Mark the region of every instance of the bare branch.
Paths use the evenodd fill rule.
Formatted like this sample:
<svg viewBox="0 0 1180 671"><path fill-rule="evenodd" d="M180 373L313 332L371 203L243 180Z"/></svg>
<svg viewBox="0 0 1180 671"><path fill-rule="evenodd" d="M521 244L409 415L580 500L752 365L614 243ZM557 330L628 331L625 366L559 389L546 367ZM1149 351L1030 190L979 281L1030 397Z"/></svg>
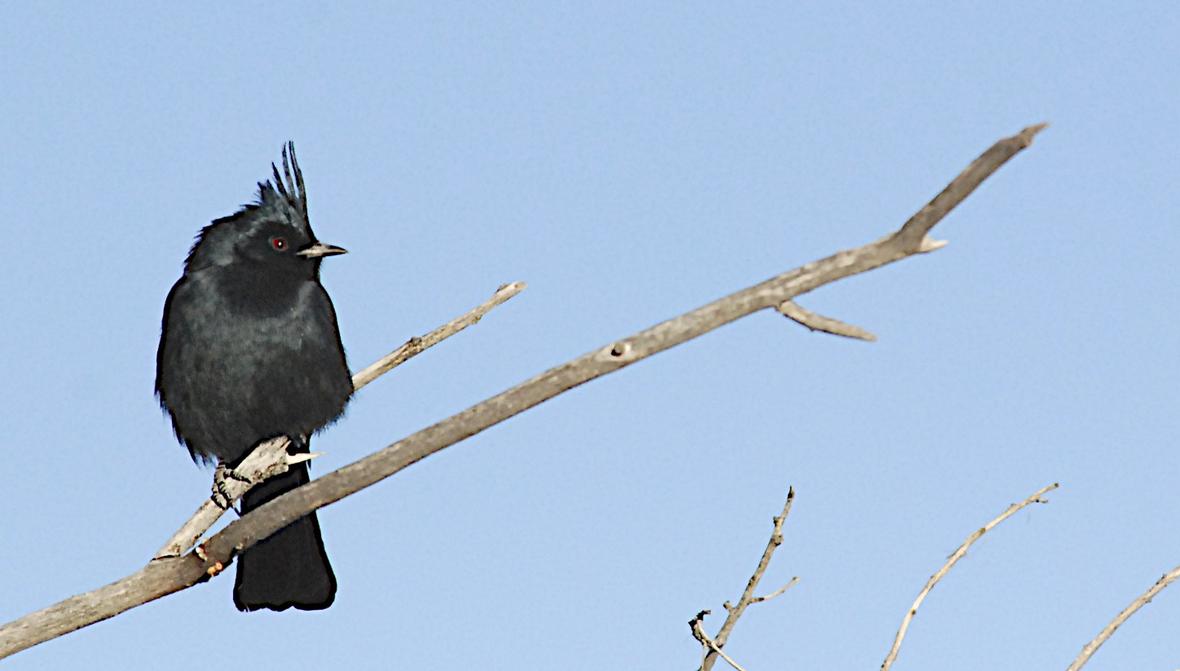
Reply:
<svg viewBox="0 0 1180 671"><path fill-rule="evenodd" d="M1020 510L1033 503L1048 503L1040 496L1059 487L1059 483L1054 483L1039 490L1021 502L1011 504L1005 511L971 534L950 556L944 565L930 577L904 617L891 648L881 667L881 671L888 671L896 659L910 624L924 600L934 587L967 552L971 545L993 528L1006 520Z"/></svg>
<svg viewBox="0 0 1180 671"><path fill-rule="evenodd" d="M754 604L759 603L773 599L783 594L798 583L800 578L798 576L794 576L790 581L778 589L771 593L763 596L756 597L749 603Z"/></svg>
<svg viewBox="0 0 1180 671"><path fill-rule="evenodd" d="M1166 587L1180 577L1180 566L1177 566L1163 576L1150 588L1119 613L1094 639L1085 645L1079 655L1068 668L1067 671L1076 671L1082 668L1096 651L1106 642L1122 624L1141 608L1148 603Z"/></svg>
<svg viewBox="0 0 1180 671"><path fill-rule="evenodd" d="M492 309L514 297L527 287L526 283L518 281L502 285L488 300L461 316L437 328L424 336L412 338L394 351L375 362L353 376L354 390L358 391L372 381L425 350L476 323Z"/></svg>
<svg viewBox="0 0 1180 671"><path fill-rule="evenodd" d="M817 314L802 307L793 301L788 300L778 306L777 310L786 317L804 326L813 332L818 331L840 336L872 342L877 340L876 336L870 332L859 327Z"/></svg>
<svg viewBox="0 0 1180 671"><path fill-rule="evenodd" d="M154 555L153 559L179 556L191 548L217 521L228 507L256 484L270 477L286 472L288 465L311 458L309 455L288 455L286 451L288 440L283 436L260 444L234 470L238 478L225 481L222 494L227 500L219 501L217 493L205 500L193 515L165 543ZM420 353L476 323L490 310L517 295L527 287L526 283L519 281L501 285L489 299L462 315L420 337L414 337L352 377L354 392Z"/></svg>
<svg viewBox="0 0 1180 671"><path fill-rule="evenodd" d="M193 515L166 542L153 557L154 560L179 556L191 548L234 502L252 487L265 479L286 471L289 465L295 462L294 458L287 454L288 438L279 437L260 443L234 471L238 477L224 479L222 489L218 491L215 476L215 494L205 500ZM219 464L219 472L223 471Z"/></svg>
<svg viewBox="0 0 1180 671"><path fill-rule="evenodd" d="M714 665L721 648L725 645L734 627L748 606L753 603L767 600L784 592L792 585L798 581L797 577L792 579L787 585L768 596L757 598L754 593L774 554L783 541L782 529L792 507L795 495L793 487L789 487L784 507L779 516L773 518L772 534L755 570L751 576L735 607L727 601L724 605L728 614L715 639L711 641L715 651L706 653L701 666L701 671L709 671Z"/></svg>
<svg viewBox="0 0 1180 671"><path fill-rule="evenodd" d="M390 445L381 450L278 497L233 522L202 544L205 560L192 553L173 560L159 560L142 571L99 590L73 598L0 627L0 658L186 587L205 577L209 568L228 565L237 554L308 513L368 487L418 461L581 384L620 369L755 312L774 307L818 287L926 251L930 245L923 242L927 232L992 173L1031 143L1043 124L996 142L897 231L875 242L804 265L571 360ZM136 580L141 588L129 591L128 584ZM155 582L143 583L148 574Z"/></svg>
<svg viewBox="0 0 1180 671"><path fill-rule="evenodd" d="M1027 146L1046 124L1039 124L995 143L897 231L869 245L842 252L797 268L569 361L403 439L383 449L271 501L229 525L205 544L214 556L230 558L235 553L286 525L290 521L371 485L424 458L583 383L615 371L757 311L772 307L821 286L936 247L925 237L930 229L995 171Z"/></svg>

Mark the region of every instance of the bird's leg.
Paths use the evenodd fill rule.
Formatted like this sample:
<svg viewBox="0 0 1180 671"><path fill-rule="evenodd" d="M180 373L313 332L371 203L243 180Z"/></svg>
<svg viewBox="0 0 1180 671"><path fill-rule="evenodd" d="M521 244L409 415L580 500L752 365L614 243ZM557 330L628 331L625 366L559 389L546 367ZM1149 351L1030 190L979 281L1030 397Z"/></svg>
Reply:
<svg viewBox="0 0 1180 671"><path fill-rule="evenodd" d="M216 505L223 510L231 508L234 501L234 497L227 487L227 481L232 480L248 483L251 481L246 477L241 475L234 469L227 467L224 462L219 462L215 469L213 481L211 498Z"/></svg>

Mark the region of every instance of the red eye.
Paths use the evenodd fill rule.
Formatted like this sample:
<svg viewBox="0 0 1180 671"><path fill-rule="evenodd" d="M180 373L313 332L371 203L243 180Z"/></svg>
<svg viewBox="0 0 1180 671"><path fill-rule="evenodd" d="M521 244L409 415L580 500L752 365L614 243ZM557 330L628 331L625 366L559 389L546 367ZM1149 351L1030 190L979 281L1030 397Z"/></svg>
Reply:
<svg viewBox="0 0 1180 671"><path fill-rule="evenodd" d="M287 242L285 238L281 237L273 237L270 242L272 247L277 251L284 251L287 247Z"/></svg>

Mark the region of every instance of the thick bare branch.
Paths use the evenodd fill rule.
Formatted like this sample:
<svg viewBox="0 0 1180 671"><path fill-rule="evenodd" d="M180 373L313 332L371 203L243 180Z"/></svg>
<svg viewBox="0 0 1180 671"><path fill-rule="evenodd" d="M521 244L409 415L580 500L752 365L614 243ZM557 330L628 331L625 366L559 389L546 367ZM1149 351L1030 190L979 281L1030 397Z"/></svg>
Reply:
<svg viewBox="0 0 1180 671"><path fill-rule="evenodd" d="M1059 483L1054 483L1039 490L1021 502L1011 504L1005 511L971 534L950 556L944 565L930 577L904 617L890 650L881 666L881 671L888 671L898 656L902 642L908 630L910 624L924 600L934 587L967 552L970 547L985 534L1020 510L1033 503L1048 503L1040 496L1059 487Z"/></svg>
<svg viewBox="0 0 1180 671"><path fill-rule="evenodd" d="M1077 671L1083 667L1097 650L1106 642L1122 624L1141 608L1148 603L1166 587L1180 577L1180 566L1177 566L1163 576L1150 588L1119 613L1094 639L1085 645L1076 659L1070 665L1066 671Z"/></svg>
<svg viewBox="0 0 1180 671"><path fill-rule="evenodd" d="M896 232L868 245L839 253L797 268L569 361L399 441L371 455L279 497L232 523L204 545L216 556L231 555L311 511L371 485L432 454L469 437L580 384L615 371L757 311L772 307L821 286L930 249L926 233L991 174L1031 143L1034 136L1046 126L1040 123L994 144Z"/></svg>
<svg viewBox="0 0 1180 671"><path fill-rule="evenodd" d="M204 561L191 553L175 560L164 560L102 590L123 590L128 598L105 601L103 595L89 592L0 627L0 658L193 584L209 571L227 566L238 553L308 513L368 487L414 463L574 387L620 369L754 312L773 307L818 287L932 249L925 234L993 172L1030 144L1043 123L1001 140L988 149L899 230L871 244L838 253L787 272L562 364L472 407L398 441L377 452L278 497L228 525L203 544ZM157 583L134 592L126 592L127 581L141 580L148 570Z"/></svg>
<svg viewBox="0 0 1180 671"><path fill-rule="evenodd" d="M238 478L225 481L224 494L227 501L217 501L215 496L205 500L198 509L165 543L154 555L154 559L179 556L190 549L217 521L229 506L251 488L263 480L286 471L288 465L297 459L285 453L288 441L284 436L260 444L234 470ZM462 315L420 337L414 337L352 377L355 392L411 358L476 323L492 309L520 293L528 285L520 281L501 285L489 299Z"/></svg>

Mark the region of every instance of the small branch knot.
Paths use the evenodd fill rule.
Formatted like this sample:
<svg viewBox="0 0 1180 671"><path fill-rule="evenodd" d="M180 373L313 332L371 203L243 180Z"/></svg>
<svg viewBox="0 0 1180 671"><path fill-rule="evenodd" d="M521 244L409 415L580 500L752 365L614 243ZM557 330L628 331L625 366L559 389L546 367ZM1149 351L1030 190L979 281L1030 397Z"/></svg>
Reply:
<svg viewBox="0 0 1180 671"><path fill-rule="evenodd" d="M621 341L613 344L609 351L610 356L614 358L628 358L632 351L632 347L629 341Z"/></svg>

